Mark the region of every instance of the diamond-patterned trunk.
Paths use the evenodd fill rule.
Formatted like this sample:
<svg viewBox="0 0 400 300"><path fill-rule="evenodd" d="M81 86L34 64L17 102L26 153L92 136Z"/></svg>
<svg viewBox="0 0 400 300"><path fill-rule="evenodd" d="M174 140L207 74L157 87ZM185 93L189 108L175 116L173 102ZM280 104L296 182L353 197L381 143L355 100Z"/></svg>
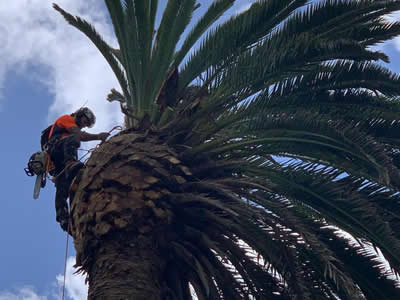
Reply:
<svg viewBox="0 0 400 300"><path fill-rule="evenodd" d="M77 187L76 192L71 194L72 233L77 253L77 267L88 274L89 286L89 299L165 299L166 293L163 281L168 255L163 252L172 233L169 227L173 216L163 200L191 175L188 169L179 161L175 152L161 141L157 136L146 133L140 134L125 132L111 139L96 149L87 163L87 168L79 174L75 181Z"/></svg>

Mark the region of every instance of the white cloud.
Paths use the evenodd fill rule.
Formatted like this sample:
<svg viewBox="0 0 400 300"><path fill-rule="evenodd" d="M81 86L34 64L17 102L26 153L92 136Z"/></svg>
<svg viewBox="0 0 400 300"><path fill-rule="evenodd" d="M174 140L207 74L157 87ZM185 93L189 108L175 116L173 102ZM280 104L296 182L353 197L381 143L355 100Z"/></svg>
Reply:
<svg viewBox="0 0 400 300"><path fill-rule="evenodd" d="M86 300L88 292L88 287L85 283L85 277L81 275L73 274L76 270L72 267L75 263L75 257L69 257L67 261L66 277L65 284L65 295L68 297L65 299L78 300ZM64 276L60 274L56 277L59 288L62 288L63 284L63 280Z"/></svg>
<svg viewBox="0 0 400 300"><path fill-rule="evenodd" d="M387 20L391 22L399 22L400 20L400 12L395 12L385 17L386 19ZM397 50L400 51L400 37L396 37L393 41L394 41L394 44ZM382 47L383 49L383 46Z"/></svg>
<svg viewBox="0 0 400 300"><path fill-rule="evenodd" d="M387 16L386 19L392 22L400 21L400 12L396 12L394 13L393 13Z"/></svg>
<svg viewBox="0 0 400 300"><path fill-rule="evenodd" d="M52 290L46 291L45 295L41 295L36 291L34 287L28 286L23 287L12 291L0 291L0 300L58 300L62 298L62 290L64 282L63 278L64 278L63 274L57 275L54 283L48 286L53 286ZM70 256L67 260L67 264L65 285L65 289L64 300L86 300L88 293L88 287L85 283L85 277L81 275L74 274L75 270L73 266L75 263L75 257Z"/></svg>
<svg viewBox="0 0 400 300"><path fill-rule="evenodd" d="M95 111L98 121L93 131L108 130L112 125L121 124L122 118L118 104L111 104L105 100L106 96L110 89L114 87L119 88L118 84L105 60L87 37L66 22L58 12L53 9L51 5L54 0L20 0L16 1L0 1L0 42L1 46L0 51L0 93L4 86L4 79L8 72L13 71L39 84L45 85L54 97L53 103L49 111L49 122L61 114L72 112L88 101L87 105ZM110 25L106 23L106 13L101 1L95 0L80 1L76 0L56 0L57 4L72 14L81 16L93 24L96 28L107 41L115 42Z"/></svg>
<svg viewBox="0 0 400 300"><path fill-rule="evenodd" d="M242 0L237 4L235 5L239 5L238 6L236 10L236 14L239 14L249 9L251 5L254 0Z"/></svg>
<svg viewBox="0 0 400 300"><path fill-rule="evenodd" d="M47 296L39 296L32 287L24 287L19 290L20 291L12 292L0 292L0 300L47 300Z"/></svg>

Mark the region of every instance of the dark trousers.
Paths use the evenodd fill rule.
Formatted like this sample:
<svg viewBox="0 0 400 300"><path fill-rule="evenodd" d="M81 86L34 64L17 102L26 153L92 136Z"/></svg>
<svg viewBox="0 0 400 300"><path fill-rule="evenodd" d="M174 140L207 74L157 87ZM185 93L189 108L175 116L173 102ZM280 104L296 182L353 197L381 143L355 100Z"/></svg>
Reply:
<svg viewBox="0 0 400 300"><path fill-rule="evenodd" d="M56 176L64 169L67 162L71 160L77 160L77 151L80 145L80 141L78 136L72 134L68 136L61 139L57 138L49 142L49 153L54 164L55 164L55 168L54 175Z"/></svg>
<svg viewBox="0 0 400 300"><path fill-rule="evenodd" d="M80 139L75 135L72 134L62 139L55 139L49 142L49 153L52 160L55 166L55 169L52 175L56 176L55 186L56 188L55 206L56 210L56 218L58 222L63 218L68 218L68 210L67 201L71 180L67 178L67 174L64 170L67 162L71 160L77 160L77 151L80 145Z"/></svg>

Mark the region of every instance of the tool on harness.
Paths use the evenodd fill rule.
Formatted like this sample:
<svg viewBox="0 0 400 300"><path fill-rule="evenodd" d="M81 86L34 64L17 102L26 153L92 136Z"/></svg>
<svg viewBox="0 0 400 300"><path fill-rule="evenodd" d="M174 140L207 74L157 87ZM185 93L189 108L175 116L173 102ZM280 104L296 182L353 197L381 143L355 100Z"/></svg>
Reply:
<svg viewBox="0 0 400 300"><path fill-rule="evenodd" d="M37 175L34 188L33 198L36 199L39 197L40 189L41 188L45 187L46 183L46 181L47 167L49 162L49 158L47 153L43 151L41 151L33 154L30 158L28 162L28 166L24 170L27 175L31 177Z"/></svg>
<svg viewBox="0 0 400 300"><path fill-rule="evenodd" d="M42 151L32 154L28 162L27 168L24 169L25 173L29 176L40 175L44 173L45 173L46 169L47 159L47 154L43 151Z"/></svg>
<svg viewBox="0 0 400 300"><path fill-rule="evenodd" d="M27 175L31 177L37 175L34 187L33 199L37 199L39 197L40 189L41 188L45 187L47 174L52 172L54 169L54 165L51 160L48 151L50 145L48 145L55 125L54 123L42 131L40 140L41 146L42 151L36 152L32 154L28 162L27 167L23 169Z"/></svg>

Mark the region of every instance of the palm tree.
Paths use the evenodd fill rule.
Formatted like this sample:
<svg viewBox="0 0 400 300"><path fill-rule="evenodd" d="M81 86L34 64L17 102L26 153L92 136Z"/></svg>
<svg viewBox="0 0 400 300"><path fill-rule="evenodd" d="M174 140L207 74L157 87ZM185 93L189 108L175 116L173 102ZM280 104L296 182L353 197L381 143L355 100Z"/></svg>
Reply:
<svg viewBox="0 0 400 300"><path fill-rule="evenodd" d="M77 268L88 275L90 299L335 299L399 299L400 291L389 274L398 272L400 263L400 97L400 78L379 62L388 62L388 56L372 47L400 35L400 23L391 21L385 16L400 9L400 1L352 0L259 0L243 13L233 16L224 24L216 22L233 4L234 0L215 0L187 34L183 34L199 4L194 0L168 0L158 28L155 28L158 0L105 0L119 47L114 49L83 19L73 16L55 4L54 8L72 25L84 33L100 51L109 64L120 84L120 91L113 89L108 96L108 101L119 101L126 118L126 129L99 147L88 160L86 169L76 178L77 191L71 194L72 233L77 253ZM351 235L357 242L349 242L343 232ZM380 256L389 262L391 270L385 267Z"/></svg>

